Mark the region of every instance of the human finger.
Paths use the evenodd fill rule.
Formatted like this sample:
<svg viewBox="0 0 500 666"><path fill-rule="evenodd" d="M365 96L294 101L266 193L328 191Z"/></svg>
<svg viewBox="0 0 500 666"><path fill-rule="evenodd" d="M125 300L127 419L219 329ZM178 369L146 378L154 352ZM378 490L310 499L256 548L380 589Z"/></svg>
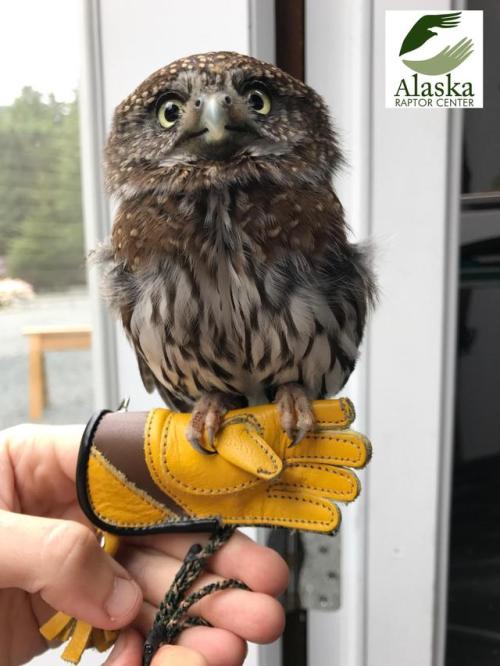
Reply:
<svg viewBox="0 0 500 666"><path fill-rule="evenodd" d="M204 656L198 652L186 647L178 645L170 645L166 646L162 646L152 660L152 666L208 666L208 663Z"/></svg>
<svg viewBox="0 0 500 666"><path fill-rule="evenodd" d="M246 641L227 630L216 627L199 626L185 629L177 638L176 644L196 651L203 655L209 666L240 666L244 661L247 651ZM145 601L132 625L144 636L148 634L153 624L158 608Z"/></svg>
<svg viewBox="0 0 500 666"><path fill-rule="evenodd" d="M93 532L85 526L69 521L33 517L0 511L0 532L4 535L0 542L0 588L19 588L33 594L39 593L42 599L55 609L104 629L115 629L129 623L138 611L142 600L141 590L125 569L101 549Z"/></svg>
<svg viewBox="0 0 500 666"><path fill-rule="evenodd" d="M250 588L255 591L277 596L283 592L287 585L289 572L286 563L276 551L256 543L246 535L238 531L209 560L208 569L219 576L226 578L235 578L241 580ZM178 559L178 567L190 548L194 543L206 544L209 538L207 534L179 534L152 535L144 537L129 539L128 543L134 547L139 544Z"/></svg>
<svg viewBox="0 0 500 666"><path fill-rule="evenodd" d="M228 630L246 640L263 643L271 642L279 636L282 630L284 620L282 607L277 600L266 594L238 589L228 589L207 595L193 605L188 613L201 616L213 626ZM158 608L181 564L178 560L152 550L144 551L124 560L126 566L143 591L144 599L154 607ZM224 579L219 576L207 573L200 577L190 589L191 593L210 583L219 582Z"/></svg>
<svg viewBox="0 0 500 666"><path fill-rule="evenodd" d="M50 515L52 508L63 503L76 502L75 479L76 463L83 426L79 425L65 426L55 426L26 424L13 427L0 432L0 466L3 478L11 477L15 486L16 496L20 511L34 515Z"/></svg>
<svg viewBox="0 0 500 666"><path fill-rule="evenodd" d="M143 640L139 633L132 629L128 629L121 632L111 652L102 666L140 666L142 659L142 652Z"/></svg>
<svg viewBox="0 0 500 666"><path fill-rule="evenodd" d="M103 666L139 666L142 662L143 640L139 633L131 629L121 632L121 633L112 651L105 662ZM200 652L185 646L170 645L168 646L162 646L152 660L152 666L209 666L209 664Z"/></svg>

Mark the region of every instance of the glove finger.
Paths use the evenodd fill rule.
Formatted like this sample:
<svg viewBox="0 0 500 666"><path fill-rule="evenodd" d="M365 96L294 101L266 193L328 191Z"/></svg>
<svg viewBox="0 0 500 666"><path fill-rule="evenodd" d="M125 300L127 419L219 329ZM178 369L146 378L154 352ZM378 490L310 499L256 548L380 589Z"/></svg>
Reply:
<svg viewBox="0 0 500 666"><path fill-rule="evenodd" d="M242 524L282 527L326 533L331 533L337 530L340 524L341 516L339 508L334 504L319 497L314 496L302 489L293 489L292 493L287 488L283 489L279 486L273 487L269 491L258 516L248 516L247 520L239 518L237 523Z"/></svg>
<svg viewBox="0 0 500 666"><path fill-rule="evenodd" d="M359 480L355 474L346 469L334 466L311 463L292 463L286 467L277 484L272 486L274 491L279 488L292 493L299 490L328 499L346 502L351 502L359 495L361 488Z"/></svg>
<svg viewBox="0 0 500 666"><path fill-rule="evenodd" d="M369 462L371 455L371 443L364 435L352 430L337 431L333 430L317 430L306 437L298 444L287 451L287 462L307 462L334 465L339 465L345 467L362 468Z"/></svg>
<svg viewBox="0 0 500 666"><path fill-rule="evenodd" d="M336 398L338 399L320 400L312 402L312 406L317 425L321 428L332 428L341 429L346 428L355 420L355 410L351 401L347 398Z"/></svg>

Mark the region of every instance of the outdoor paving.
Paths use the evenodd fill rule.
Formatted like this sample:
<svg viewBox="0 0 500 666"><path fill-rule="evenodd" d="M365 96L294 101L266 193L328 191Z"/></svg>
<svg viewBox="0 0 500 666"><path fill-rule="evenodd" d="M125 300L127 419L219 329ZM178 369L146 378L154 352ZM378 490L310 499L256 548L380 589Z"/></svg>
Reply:
<svg viewBox="0 0 500 666"><path fill-rule="evenodd" d="M31 301L20 302L11 306L0 308L0 429L24 422L29 421L28 408L28 339L21 334L24 327L38 325L90 325L90 302L85 289L76 289L65 292L37 296ZM93 411L91 354L90 350L61 351L45 353L49 398L49 404L40 422L59 424L65 423L86 422Z"/></svg>

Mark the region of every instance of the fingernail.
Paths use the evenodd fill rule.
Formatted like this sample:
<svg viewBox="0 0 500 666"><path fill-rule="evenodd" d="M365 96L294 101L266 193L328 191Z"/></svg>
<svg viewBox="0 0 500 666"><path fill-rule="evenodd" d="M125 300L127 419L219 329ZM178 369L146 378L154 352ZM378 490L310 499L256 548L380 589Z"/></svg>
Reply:
<svg viewBox="0 0 500 666"><path fill-rule="evenodd" d="M105 604L105 608L109 616L112 620L116 620L122 617L129 615L131 610L135 607L141 594L139 587L134 581L125 579L120 577L115 577L113 587L112 593Z"/></svg>

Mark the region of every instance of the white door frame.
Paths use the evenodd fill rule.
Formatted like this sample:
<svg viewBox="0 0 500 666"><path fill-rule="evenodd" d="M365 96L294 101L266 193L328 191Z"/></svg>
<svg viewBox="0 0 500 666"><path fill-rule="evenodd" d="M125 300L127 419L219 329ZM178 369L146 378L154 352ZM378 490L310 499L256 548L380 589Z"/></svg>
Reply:
<svg viewBox="0 0 500 666"><path fill-rule="evenodd" d="M306 80L323 94L337 121L349 165L335 184L356 237L372 236L377 247L377 271L381 288L381 302L371 323L351 391L359 417L355 425L373 439L374 458L364 478L364 498L342 524L342 606L339 612L316 614L311 628L310 663L316 666L443 666L445 634L448 524L452 443L460 177L461 112L400 111L384 109L385 9L451 9L451 1L400 0L396 3L382 0L306 0Z"/></svg>

